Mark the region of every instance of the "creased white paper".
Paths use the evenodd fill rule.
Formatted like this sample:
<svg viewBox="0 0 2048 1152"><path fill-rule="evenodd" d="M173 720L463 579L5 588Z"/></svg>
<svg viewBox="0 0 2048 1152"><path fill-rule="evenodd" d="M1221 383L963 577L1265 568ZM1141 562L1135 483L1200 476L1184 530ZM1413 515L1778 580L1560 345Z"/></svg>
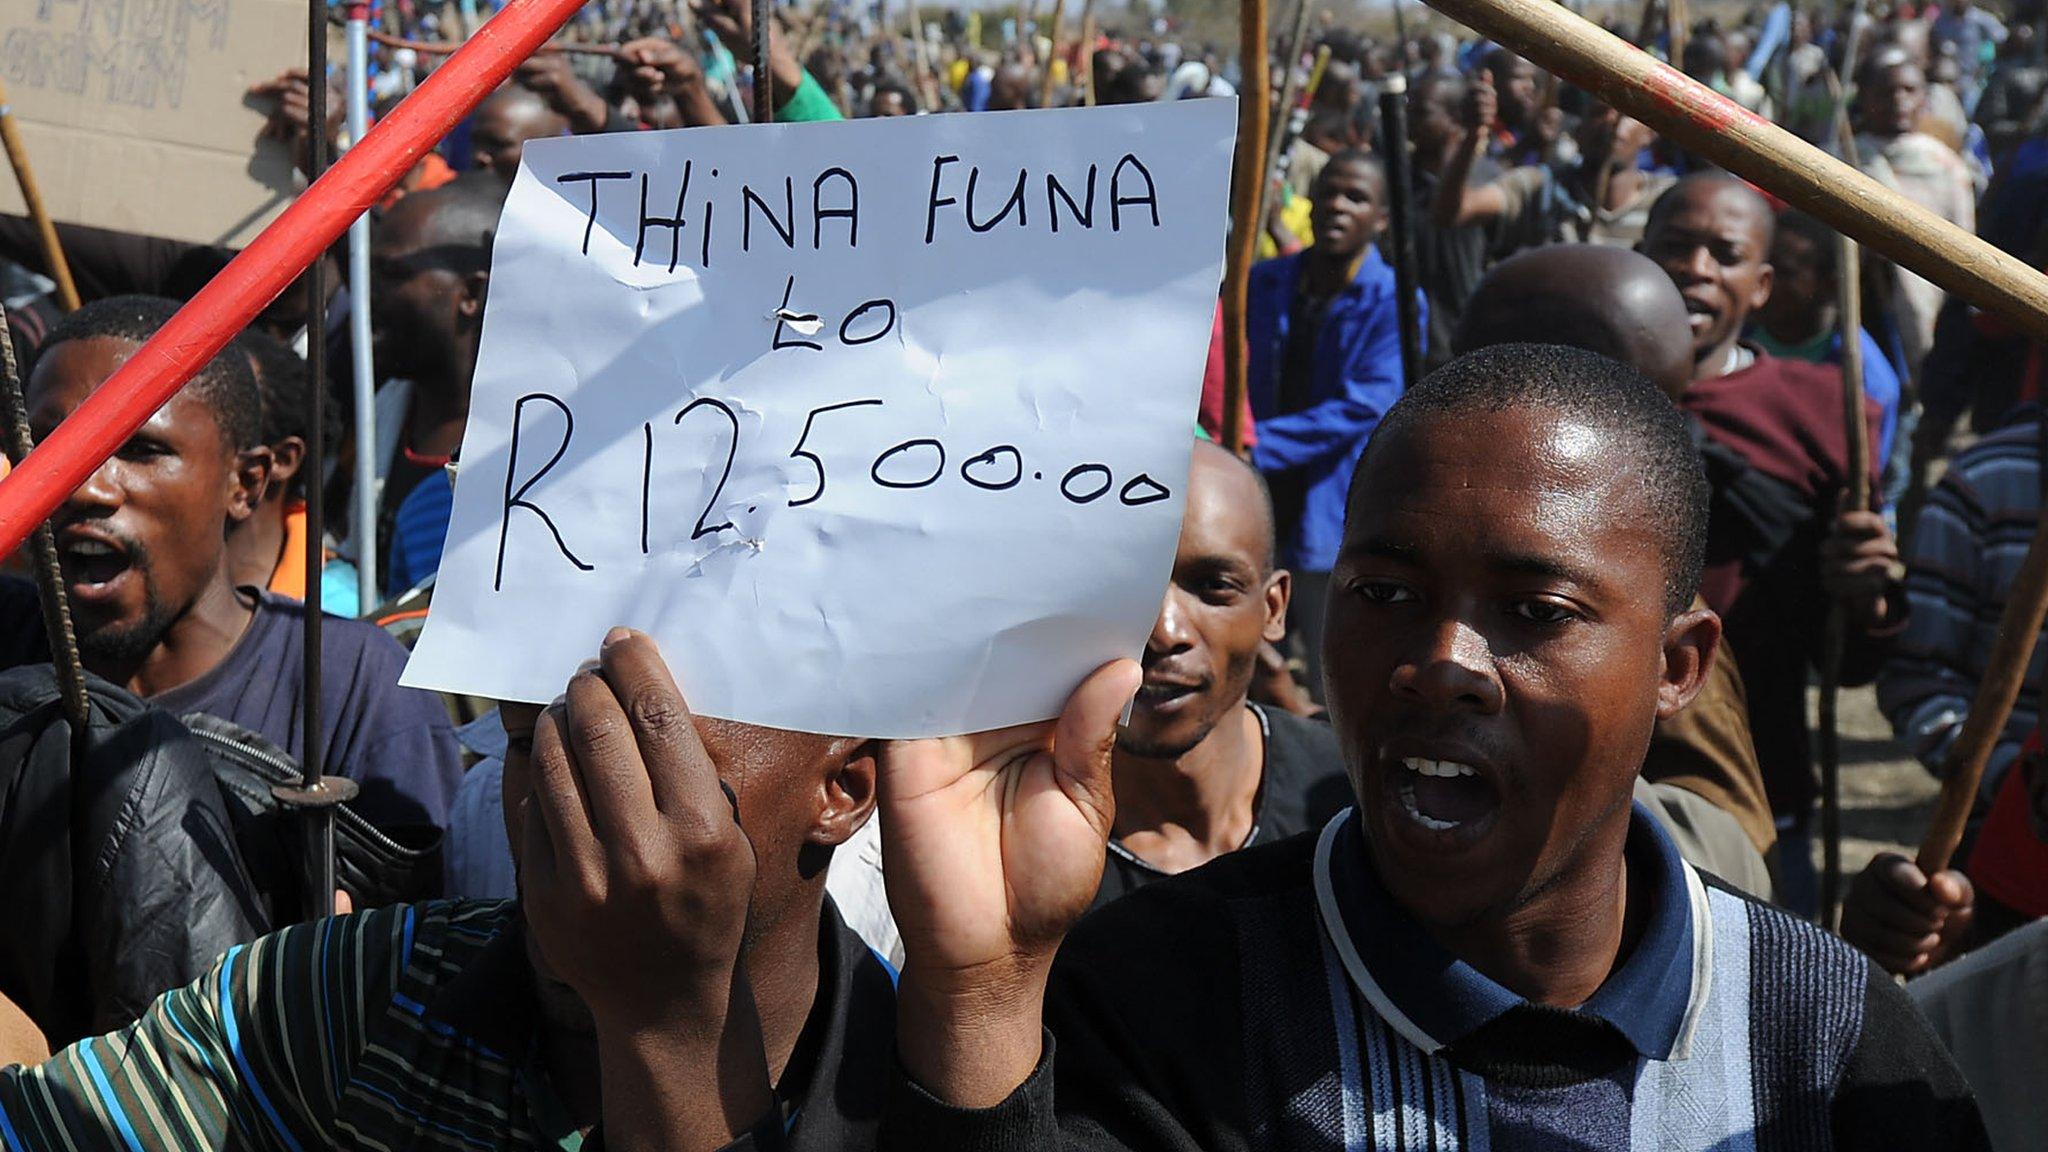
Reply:
<svg viewBox="0 0 2048 1152"><path fill-rule="evenodd" d="M487 314L452 519L430 617L404 677L416 686L529 702L553 699L614 624L652 632L697 712L776 728L875 737L917 737L981 730L1055 716L1077 680L1104 661L1141 651L1171 565L1221 263L1235 102L1199 100L1162 105L651 132L529 142L497 236Z"/></svg>

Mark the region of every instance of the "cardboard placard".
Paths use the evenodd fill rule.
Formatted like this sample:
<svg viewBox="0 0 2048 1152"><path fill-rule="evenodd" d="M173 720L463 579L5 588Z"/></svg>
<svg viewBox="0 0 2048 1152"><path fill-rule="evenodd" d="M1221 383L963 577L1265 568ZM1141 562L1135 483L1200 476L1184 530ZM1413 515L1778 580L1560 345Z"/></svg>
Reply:
<svg viewBox="0 0 2048 1152"><path fill-rule="evenodd" d="M0 71L44 200L57 221L200 243L241 247L282 210L301 184L283 143L258 139L266 113L244 95L249 86L306 60L304 5L283 0L0 0ZM13 179L0 179L0 212L22 215L26 210Z"/></svg>

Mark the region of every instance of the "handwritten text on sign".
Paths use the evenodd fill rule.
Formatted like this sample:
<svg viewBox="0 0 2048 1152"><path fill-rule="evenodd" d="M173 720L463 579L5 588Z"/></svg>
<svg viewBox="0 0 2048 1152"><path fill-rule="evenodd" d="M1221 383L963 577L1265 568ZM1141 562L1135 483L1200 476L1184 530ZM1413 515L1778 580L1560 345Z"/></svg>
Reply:
<svg viewBox="0 0 2048 1152"><path fill-rule="evenodd" d="M1234 109L1222 100L1171 105L630 134L529 143L497 237L488 310L450 531L430 619L407 672L407 683L506 699L551 700L614 623L652 631L699 712L777 727L874 737L968 732L1051 716L1088 669L1142 648L1170 565L1218 279Z"/></svg>

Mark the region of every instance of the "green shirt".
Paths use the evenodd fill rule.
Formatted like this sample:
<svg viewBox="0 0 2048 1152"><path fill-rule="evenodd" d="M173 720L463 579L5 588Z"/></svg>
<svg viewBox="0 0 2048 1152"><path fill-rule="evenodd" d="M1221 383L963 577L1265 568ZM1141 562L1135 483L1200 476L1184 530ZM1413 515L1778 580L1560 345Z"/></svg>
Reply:
<svg viewBox="0 0 2048 1152"><path fill-rule="evenodd" d="M837 121L843 118L827 93L806 69L801 84L775 113L778 122L806 122Z"/></svg>

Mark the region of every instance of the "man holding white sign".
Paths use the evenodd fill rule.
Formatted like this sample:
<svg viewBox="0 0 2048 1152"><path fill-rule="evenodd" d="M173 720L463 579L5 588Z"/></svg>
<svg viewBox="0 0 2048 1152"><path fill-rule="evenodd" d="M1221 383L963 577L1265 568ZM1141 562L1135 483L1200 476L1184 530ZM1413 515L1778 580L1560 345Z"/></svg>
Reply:
<svg viewBox="0 0 2048 1152"><path fill-rule="evenodd" d="M884 737L947 735L1047 718L1086 670L1142 648L1174 550L1219 260L1232 118L1229 104L1200 101L1081 114L784 126L772 151L740 129L531 142L495 242L491 290L436 604L406 674L409 684L513 700L547 701L615 623L656 636L703 714L793 730Z"/></svg>
<svg viewBox="0 0 2048 1152"><path fill-rule="evenodd" d="M799 125L532 143L500 232L451 534L432 616L408 674L417 682L556 706L508 705L504 818L520 867L521 900L402 907L302 925L230 954L202 981L162 997L133 1029L70 1048L34 1070L0 1069L0 1145L81 1149L414 1146L423 1138L484 1148L572 1147L601 1120L626 1148L653 1132L669 1148L871 1149L891 1063L893 989L823 894L825 864L872 812L886 736L955 734L1065 716L1056 770L1046 722L1009 729L1039 781L1104 768L1173 557L1221 251L1233 108L1207 101L1161 107L882 121L819 130Z"/></svg>

